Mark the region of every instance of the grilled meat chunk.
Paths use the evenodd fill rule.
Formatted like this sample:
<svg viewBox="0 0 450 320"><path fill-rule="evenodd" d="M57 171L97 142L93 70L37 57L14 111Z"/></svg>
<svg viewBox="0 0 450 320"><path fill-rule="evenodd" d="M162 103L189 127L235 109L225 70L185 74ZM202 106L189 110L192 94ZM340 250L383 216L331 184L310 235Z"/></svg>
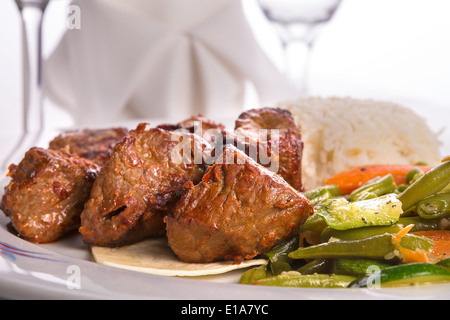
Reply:
<svg viewBox="0 0 450 320"><path fill-rule="evenodd" d="M96 129L88 129L68 131L61 134L52 140L49 144L49 148L55 150L63 150L69 153L76 154L79 156L90 160L101 166L103 166L110 156L115 144L122 140L128 131L126 128L120 128Z"/></svg>
<svg viewBox="0 0 450 320"><path fill-rule="evenodd" d="M199 184L187 183L188 191L181 199L170 214L165 218L169 245L173 251L183 262L209 262L223 260L234 260L238 262L244 259L250 259L289 239L297 233L298 228L312 212L311 203L299 192L278 175L266 169L234 147L229 145L224 147L224 153L214 165L210 166L202 180Z"/></svg>
<svg viewBox="0 0 450 320"><path fill-rule="evenodd" d="M11 165L9 175L12 179L6 189L0 205L0 209L6 213L12 220L12 225L23 238L36 243L46 243L55 241L71 230L77 229L80 224L80 215L86 202L89 198L91 189L99 170L98 166L92 162L74 155L68 155L63 152L54 150L47 150L40 148L32 148L25 155L24 159L17 165Z"/></svg>
<svg viewBox="0 0 450 320"><path fill-rule="evenodd" d="M165 229L163 219L181 197L185 183L189 181L197 183L201 180L205 169L201 155L202 149L208 146L205 140L193 134L167 131L159 128L146 129L146 124L141 124L134 130L130 131L126 137L116 145L110 159L103 168L93 187L90 198L82 214L82 224L79 230L84 241L92 245L116 247L136 242L148 237L162 235ZM183 149L187 144L190 148ZM182 158L176 156L181 154Z"/></svg>
<svg viewBox="0 0 450 320"><path fill-rule="evenodd" d="M241 114L235 123L235 130L234 132L235 140L246 146L247 150L252 148L256 149L257 161L261 164L274 170L280 175L292 186L296 189L301 191L303 190L302 181L301 166L303 150L303 143L300 129L294 120L290 112L287 110L276 108L262 108L247 111ZM263 160L261 151L263 150L263 155L270 158L270 161ZM277 162L275 167L274 161ZM247 152L248 155L252 155Z"/></svg>
<svg viewBox="0 0 450 320"><path fill-rule="evenodd" d="M159 128L171 131L182 129L189 131L191 133L196 134L201 136L211 144L212 144L217 140L217 136L222 134L222 132L226 129L224 125L220 123L214 121L202 115L196 115L184 120L177 124L163 124L157 127Z"/></svg>

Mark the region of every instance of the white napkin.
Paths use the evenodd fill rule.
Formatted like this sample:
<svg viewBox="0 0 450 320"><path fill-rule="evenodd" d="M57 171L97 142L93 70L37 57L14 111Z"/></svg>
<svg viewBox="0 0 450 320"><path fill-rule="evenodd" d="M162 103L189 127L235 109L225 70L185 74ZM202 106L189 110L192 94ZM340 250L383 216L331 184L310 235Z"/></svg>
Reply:
<svg viewBox="0 0 450 320"><path fill-rule="evenodd" d="M200 113L215 119L236 117L244 108L259 107L254 105L243 105L249 82L258 93L260 105L270 105L279 101L289 89L287 81L260 47L247 20L240 0L76 0L72 2L81 9L81 29L67 31L56 49L45 63L45 87L50 98L71 112L77 124L82 125L105 123L122 119L149 118L167 118L178 120Z"/></svg>

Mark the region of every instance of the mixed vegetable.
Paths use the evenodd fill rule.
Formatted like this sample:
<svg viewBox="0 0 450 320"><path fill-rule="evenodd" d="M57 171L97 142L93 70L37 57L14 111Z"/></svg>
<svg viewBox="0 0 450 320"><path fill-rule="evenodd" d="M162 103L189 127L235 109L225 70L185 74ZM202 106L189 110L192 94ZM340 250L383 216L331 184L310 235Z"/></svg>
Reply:
<svg viewBox="0 0 450 320"><path fill-rule="evenodd" d="M391 166L387 165L360 167L341 173L327 180L326 185L305 194L314 206L314 214L300 227L298 236L274 248L263 255L268 260L268 264L246 271L240 279L240 283L269 286L300 287L345 288L386 287L450 282L450 158L445 158L441 164L433 168L425 166Z"/></svg>

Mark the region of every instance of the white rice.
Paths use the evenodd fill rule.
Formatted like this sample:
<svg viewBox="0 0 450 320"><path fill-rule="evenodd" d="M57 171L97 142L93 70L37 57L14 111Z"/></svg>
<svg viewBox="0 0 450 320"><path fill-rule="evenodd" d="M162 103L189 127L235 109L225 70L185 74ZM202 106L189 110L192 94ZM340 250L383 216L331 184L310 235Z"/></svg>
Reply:
<svg viewBox="0 0 450 320"><path fill-rule="evenodd" d="M376 164L415 164L422 162L431 165L437 165L442 158L439 151L440 143L437 134L431 131L425 120L408 108L393 103L370 100L359 100L347 98L306 98L298 100L282 103L278 107L287 109L292 112L294 118L301 128L304 143L303 164L303 178L306 190L322 185L325 179L345 170L356 166Z"/></svg>

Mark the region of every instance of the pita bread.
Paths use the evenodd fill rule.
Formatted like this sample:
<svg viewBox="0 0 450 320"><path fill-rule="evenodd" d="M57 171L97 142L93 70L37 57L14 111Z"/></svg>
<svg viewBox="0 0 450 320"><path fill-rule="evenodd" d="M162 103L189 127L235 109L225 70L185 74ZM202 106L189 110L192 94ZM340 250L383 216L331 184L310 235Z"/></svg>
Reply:
<svg viewBox="0 0 450 320"><path fill-rule="evenodd" d="M221 274L240 269L267 264L267 260L261 259L246 260L238 264L231 261L225 261L210 263L187 263L180 261L168 246L166 238L151 238L135 244L117 248L111 248L95 246L91 248L93 256L97 263L109 266L135 271L157 275L168 276L180 276L191 277Z"/></svg>

